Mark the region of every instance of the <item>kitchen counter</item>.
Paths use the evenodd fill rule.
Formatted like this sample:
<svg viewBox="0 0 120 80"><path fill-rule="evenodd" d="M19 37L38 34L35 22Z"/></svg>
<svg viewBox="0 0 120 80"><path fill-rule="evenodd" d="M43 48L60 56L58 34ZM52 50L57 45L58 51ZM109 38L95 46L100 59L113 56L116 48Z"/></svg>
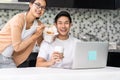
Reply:
<svg viewBox="0 0 120 80"><path fill-rule="evenodd" d="M65 69L49 68L37 67L33 67L35 68L14 68L4 69L0 69L0 80L74 80L72 79L77 80L120 80L120 68L113 67L109 67L97 69L81 69L77 70Z"/></svg>
<svg viewBox="0 0 120 80"><path fill-rule="evenodd" d="M120 49L113 49L109 50L109 52L116 52L120 53Z"/></svg>
<svg viewBox="0 0 120 80"><path fill-rule="evenodd" d="M27 5L30 3L26 2L0 2L0 9L10 9L23 10L27 10L29 6Z"/></svg>

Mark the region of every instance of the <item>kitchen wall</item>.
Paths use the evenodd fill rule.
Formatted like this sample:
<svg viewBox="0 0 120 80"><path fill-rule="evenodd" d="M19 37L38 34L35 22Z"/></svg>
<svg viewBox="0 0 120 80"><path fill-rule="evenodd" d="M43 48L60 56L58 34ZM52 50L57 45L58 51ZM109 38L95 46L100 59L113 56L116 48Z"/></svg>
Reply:
<svg viewBox="0 0 120 80"><path fill-rule="evenodd" d="M81 39L87 41L103 41L118 42L116 43L120 42L120 12L119 8L118 10L106 10L90 9L84 9L62 8L51 8L47 9L44 15L40 19L43 23L48 24L53 24L53 20L56 14L62 10L66 10L67 11L71 14L73 22L73 25L70 32L71 35L77 37L75 38ZM18 13L21 12L26 11L24 10L18 10L8 9L4 10L0 9L0 28L2 28L7 21L13 16Z"/></svg>

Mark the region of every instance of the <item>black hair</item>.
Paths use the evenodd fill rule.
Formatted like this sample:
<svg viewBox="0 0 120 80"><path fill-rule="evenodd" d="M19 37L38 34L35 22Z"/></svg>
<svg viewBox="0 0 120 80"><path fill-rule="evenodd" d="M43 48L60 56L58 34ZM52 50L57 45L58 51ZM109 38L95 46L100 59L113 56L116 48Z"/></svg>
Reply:
<svg viewBox="0 0 120 80"><path fill-rule="evenodd" d="M54 20L54 23L57 23L57 20L62 16L68 17L71 24L72 22L72 20L70 14L66 11L62 11L60 12L59 12L56 16Z"/></svg>
<svg viewBox="0 0 120 80"><path fill-rule="evenodd" d="M33 3L32 4L37 0L29 0L29 3ZM30 8L30 6L28 9L29 12Z"/></svg>
<svg viewBox="0 0 120 80"><path fill-rule="evenodd" d="M31 0L28 2L33 3L37 0Z"/></svg>
<svg viewBox="0 0 120 80"><path fill-rule="evenodd" d="M37 0L29 0L29 3L33 3L32 4ZM45 0L46 4L47 6L47 1ZM30 8L30 6L28 9L29 12Z"/></svg>

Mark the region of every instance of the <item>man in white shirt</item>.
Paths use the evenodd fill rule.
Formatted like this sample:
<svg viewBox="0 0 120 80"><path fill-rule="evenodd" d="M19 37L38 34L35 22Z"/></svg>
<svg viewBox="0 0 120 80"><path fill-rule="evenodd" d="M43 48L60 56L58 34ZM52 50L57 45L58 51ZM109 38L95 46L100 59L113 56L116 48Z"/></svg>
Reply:
<svg viewBox="0 0 120 80"><path fill-rule="evenodd" d="M37 58L36 67L49 67L64 68L71 68L72 66L73 53L75 41L77 40L79 40L73 37L69 36L69 32L72 25L72 21L69 13L65 11L62 11L56 15L54 22L58 32L59 33L56 38L52 43L49 43L45 41L43 41L40 47L38 56ZM65 49L64 50L62 54L56 51L55 52L55 47L57 46L61 46Z"/></svg>

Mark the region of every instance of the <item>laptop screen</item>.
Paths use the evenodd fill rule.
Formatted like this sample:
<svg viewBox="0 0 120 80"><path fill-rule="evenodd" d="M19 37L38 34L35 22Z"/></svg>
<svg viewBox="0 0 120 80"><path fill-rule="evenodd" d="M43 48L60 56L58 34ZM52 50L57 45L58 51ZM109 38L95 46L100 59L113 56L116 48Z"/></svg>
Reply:
<svg viewBox="0 0 120 80"><path fill-rule="evenodd" d="M77 41L75 45L74 55L73 60L73 64L72 68L97 68L106 67L107 60L108 50L108 42L85 42Z"/></svg>

